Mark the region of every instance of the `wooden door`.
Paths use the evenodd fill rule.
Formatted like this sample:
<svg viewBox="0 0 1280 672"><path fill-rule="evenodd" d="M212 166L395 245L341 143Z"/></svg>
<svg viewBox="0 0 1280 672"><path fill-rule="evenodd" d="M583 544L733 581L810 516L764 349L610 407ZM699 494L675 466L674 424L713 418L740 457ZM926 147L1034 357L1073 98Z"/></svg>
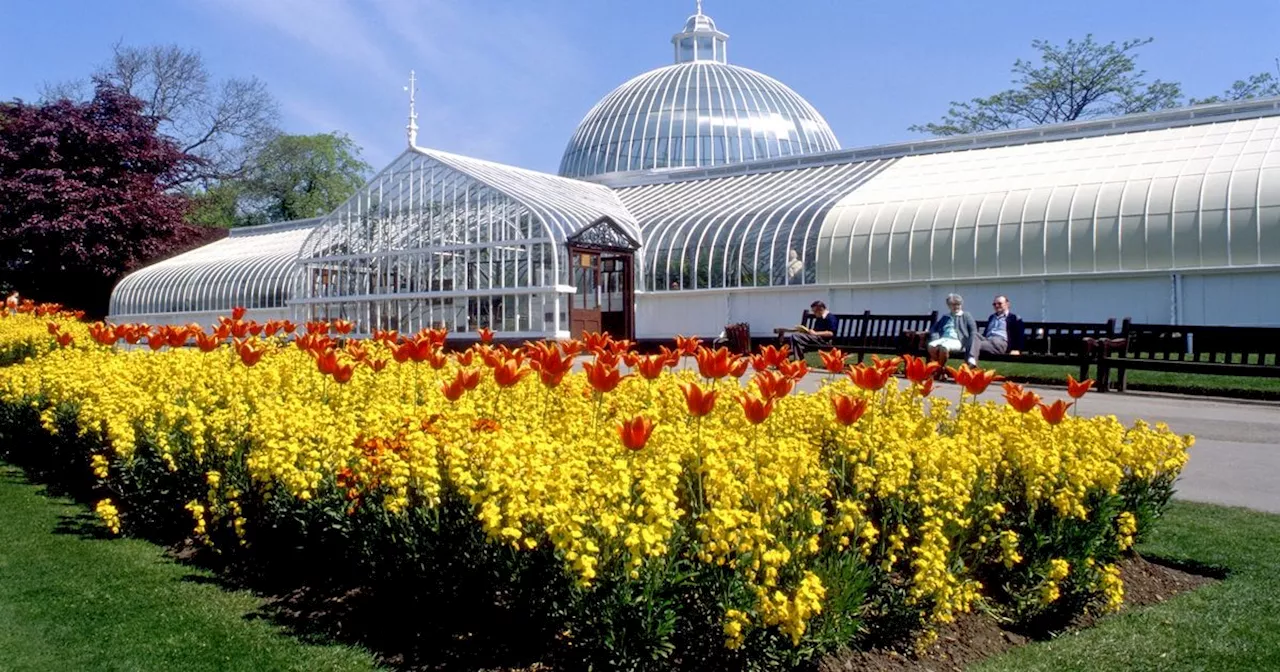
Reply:
<svg viewBox="0 0 1280 672"><path fill-rule="evenodd" d="M570 249L571 275L575 291L571 298L569 312L570 332L571 338L581 338L585 332L600 332L602 327L601 292L601 260L599 252L576 249Z"/></svg>

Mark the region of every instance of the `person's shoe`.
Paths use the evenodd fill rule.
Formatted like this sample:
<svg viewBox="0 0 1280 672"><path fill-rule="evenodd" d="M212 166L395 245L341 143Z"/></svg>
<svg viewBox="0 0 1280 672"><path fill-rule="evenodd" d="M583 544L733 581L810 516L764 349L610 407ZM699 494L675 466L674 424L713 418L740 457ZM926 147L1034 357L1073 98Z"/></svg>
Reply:
<svg viewBox="0 0 1280 672"><path fill-rule="evenodd" d="M976 358L970 356L967 360L967 364L971 367L975 367L976 365Z"/></svg>

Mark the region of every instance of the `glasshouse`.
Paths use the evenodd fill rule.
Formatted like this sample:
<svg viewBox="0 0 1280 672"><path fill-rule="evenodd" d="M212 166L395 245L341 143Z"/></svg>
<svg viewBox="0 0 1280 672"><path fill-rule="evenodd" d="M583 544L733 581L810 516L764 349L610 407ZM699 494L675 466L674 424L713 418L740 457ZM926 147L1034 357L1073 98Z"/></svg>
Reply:
<svg viewBox="0 0 1280 672"><path fill-rule="evenodd" d="M920 313L940 308L945 294L1007 295L1025 319L1083 321L1127 316L1149 323L1280 325L1280 314L1250 297L1280 294L1280 98L1242 101L1074 123L844 150L819 113L793 90L758 72L727 64L727 37L699 10L672 39L676 63L636 77L603 98L584 118L565 149L558 176L418 147L411 113L408 149L343 205L322 218L235 230L223 240L135 272L121 280L112 296L111 319L184 324L244 305L256 319L340 317L355 321L358 333L440 327L463 333L487 326L505 338L567 338L598 329L633 339L716 334L728 323L749 322L755 331L795 323L804 307L821 298L836 312Z"/></svg>

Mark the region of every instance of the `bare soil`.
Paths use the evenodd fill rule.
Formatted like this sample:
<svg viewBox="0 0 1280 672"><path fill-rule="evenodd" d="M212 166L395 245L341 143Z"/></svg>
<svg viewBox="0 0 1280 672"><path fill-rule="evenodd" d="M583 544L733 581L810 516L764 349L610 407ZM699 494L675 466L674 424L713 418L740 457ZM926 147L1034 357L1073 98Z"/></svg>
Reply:
<svg viewBox="0 0 1280 672"><path fill-rule="evenodd" d="M961 615L955 622L940 629L937 640L922 653L887 650L852 651L823 660L818 668L823 672L865 671L872 672L958 672L979 661L1032 641L1032 636L1007 629L990 616L976 613ZM1156 604L1182 593L1196 589L1219 579L1133 557L1120 564L1125 591L1125 610ZM1099 617L1087 615L1072 621L1066 632L1087 628L1096 623ZM1062 633L1041 633L1034 638L1049 638Z"/></svg>

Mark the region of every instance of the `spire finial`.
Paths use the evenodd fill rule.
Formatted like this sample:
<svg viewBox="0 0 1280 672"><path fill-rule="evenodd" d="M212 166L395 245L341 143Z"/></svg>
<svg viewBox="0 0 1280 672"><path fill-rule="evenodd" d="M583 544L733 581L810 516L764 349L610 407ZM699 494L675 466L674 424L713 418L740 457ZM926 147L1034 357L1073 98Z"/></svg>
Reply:
<svg viewBox="0 0 1280 672"><path fill-rule="evenodd" d="M416 142L418 127L416 122L417 118L415 105L416 91L416 77L415 73L412 69L410 73L409 85L404 89L409 92L409 122L406 127L409 146L412 147L416 146Z"/></svg>
<svg viewBox="0 0 1280 672"><path fill-rule="evenodd" d="M702 8L703 0L696 0L696 14L699 15L703 14Z"/></svg>

